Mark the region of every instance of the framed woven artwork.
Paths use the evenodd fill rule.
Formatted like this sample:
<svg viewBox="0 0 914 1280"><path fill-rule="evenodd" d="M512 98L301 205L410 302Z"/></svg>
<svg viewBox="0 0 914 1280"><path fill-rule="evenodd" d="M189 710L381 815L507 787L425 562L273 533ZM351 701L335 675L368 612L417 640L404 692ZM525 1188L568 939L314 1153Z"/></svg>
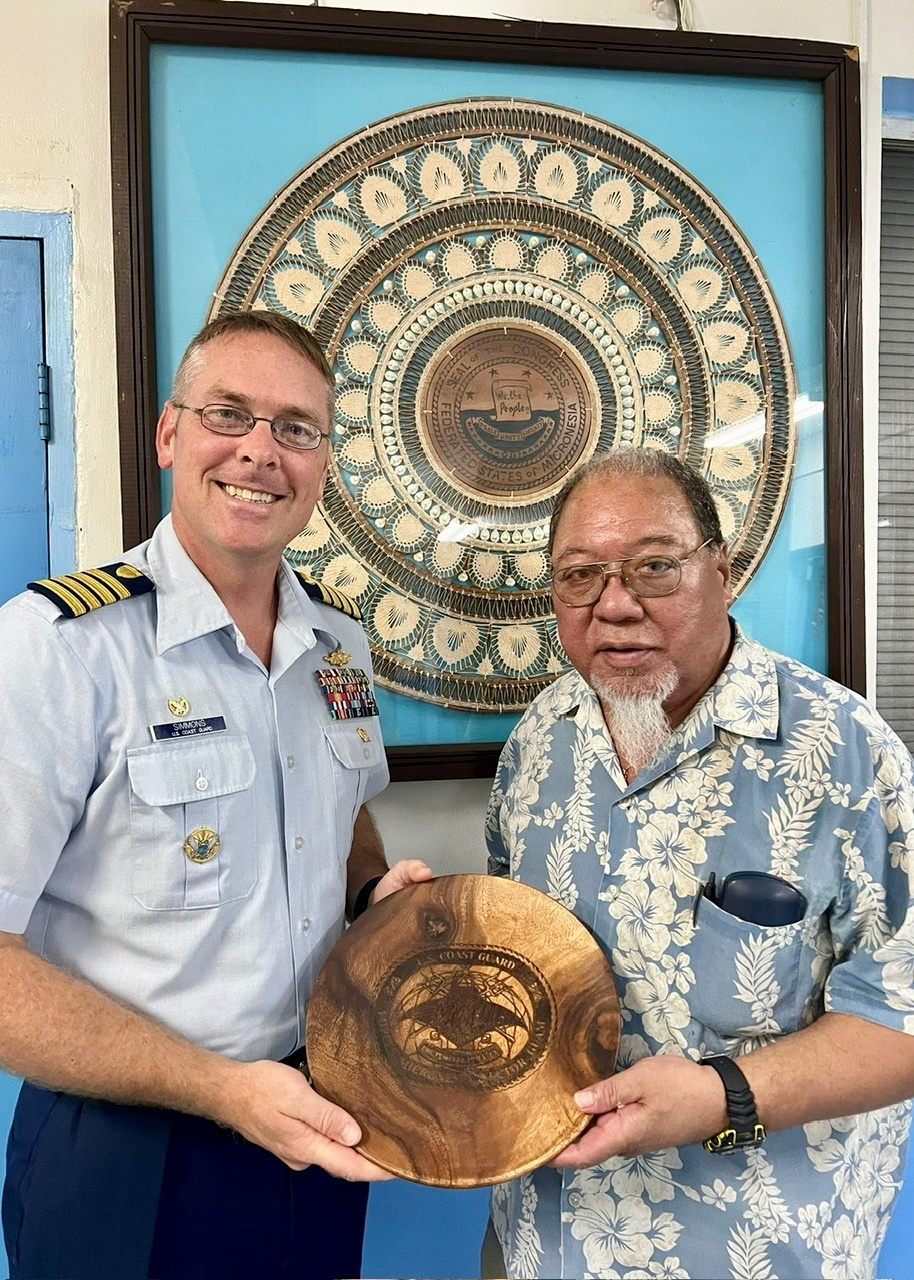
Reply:
<svg viewBox="0 0 914 1280"><path fill-rule="evenodd" d="M864 679L861 522L858 77L856 60L842 47L695 34L250 5L143 1L112 7L112 121L125 540L147 537L169 495L161 490L152 447L156 415L185 344L207 318L246 307L277 309L309 325L329 355L338 389L330 478L319 511L286 552L294 563L359 602L370 641L393 777L485 776L519 713L567 665L552 622L546 544L552 499L571 470L598 452L625 443L671 450L711 481L734 565L737 619L755 637L860 689Z"/></svg>

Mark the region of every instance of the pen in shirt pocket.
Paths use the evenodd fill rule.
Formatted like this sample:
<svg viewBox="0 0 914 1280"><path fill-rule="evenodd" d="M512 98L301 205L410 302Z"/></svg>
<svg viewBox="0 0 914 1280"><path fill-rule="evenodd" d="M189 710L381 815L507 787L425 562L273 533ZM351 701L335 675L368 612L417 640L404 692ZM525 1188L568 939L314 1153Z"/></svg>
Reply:
<svg viewBox="0 0 914 1280"><path fill-rule="evenodd" d="M696 920L702 896L728 914L747 922L772 927L787 925L801 920L806 913L807 899L803 893L787 881L768 873L748 870L731 873L718 886L715 872L711 872L707 881L700 885L693 904L693 924Z"/></svg>

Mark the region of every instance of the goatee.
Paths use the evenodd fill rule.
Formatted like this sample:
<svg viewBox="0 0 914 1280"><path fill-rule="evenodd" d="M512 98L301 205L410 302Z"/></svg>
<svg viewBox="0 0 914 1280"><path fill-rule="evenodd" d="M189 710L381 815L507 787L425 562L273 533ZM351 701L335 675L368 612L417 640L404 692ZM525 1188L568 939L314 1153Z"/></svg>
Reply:
<svg viewBox="0 0 914 1280"><path fill-rule="evenodd" d="M640 682L640 687L629 693L620 693L618 687L619 681L610 682L595 678L591 684L602 706L620 762L628 765L631 776L636 776L649 764L657 759L671 737L671 727L663 705L673 694L678 682L675 671L669 670L648 683Z"/></svg>

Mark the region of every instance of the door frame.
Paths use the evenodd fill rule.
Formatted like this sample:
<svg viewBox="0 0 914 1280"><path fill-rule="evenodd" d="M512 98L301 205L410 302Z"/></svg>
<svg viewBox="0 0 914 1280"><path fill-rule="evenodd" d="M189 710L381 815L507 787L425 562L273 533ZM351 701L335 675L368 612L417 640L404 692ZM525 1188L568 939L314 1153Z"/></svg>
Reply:
<svg viewBox="0 0 914 1280"><path fill-rule="evenodd" d="M44 322L45 360L50 369L49 383L52 445L47 454L49 529L49 562L52 575L71 571L77 564L76 511L76 476L71 219L69 214L25 211L0 210L0 237L37 239L42 244L42 309ZM38 391L36 374L36 405Z"/></svg>

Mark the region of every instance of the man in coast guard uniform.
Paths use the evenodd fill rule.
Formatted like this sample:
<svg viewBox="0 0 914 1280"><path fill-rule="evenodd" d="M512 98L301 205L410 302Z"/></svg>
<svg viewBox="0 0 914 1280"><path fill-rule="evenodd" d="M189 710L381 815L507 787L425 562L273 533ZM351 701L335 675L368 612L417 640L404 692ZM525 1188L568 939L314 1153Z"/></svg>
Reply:
<svg viewBox="0 0 914 1280"><path fill-rule="evenodd" d="M173 509L147 542L113 566L37 583L0 611L5 713L0 746L4 835L0 859L0 1063L25 1079L9 1143L2 1221L13 1279L250 1276L358 1276L368 1181L387 1176L353 1149L361 1134L353 1117L315 1094L301 1069L305 1006L318 969L350 915L430 871L414 860L388 868L366 803L388 780L372 685L368 647L353 603L304 579L282 558L282 550L309 520L327 475L333 375L308 332L271 313L240 313L213 321L189 346L156 429L159 465L173 470Z"/></svg>

